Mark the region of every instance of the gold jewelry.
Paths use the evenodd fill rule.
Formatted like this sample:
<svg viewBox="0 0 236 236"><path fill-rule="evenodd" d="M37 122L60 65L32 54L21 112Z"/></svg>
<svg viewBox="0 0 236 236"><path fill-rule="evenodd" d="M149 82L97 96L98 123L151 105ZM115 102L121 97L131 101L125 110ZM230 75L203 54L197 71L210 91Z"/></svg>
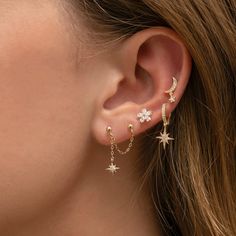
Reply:
<svg viewBox="0 0 236 236"><path fill-rule="evenodd" d="M112 132L112 129L109 125L106 129L107 132L110 138L111 150L111 163L108 168L105 169L109 171L113 174L120 168L114 164L115 156L114 149L116 149L116 150L120 155L124 155L129 152L133 144L134 138L134 134L133 125L129 123L128 128L131 134L130 141L128 145L128 146L125 151L123 151L119 149L114 136Z"/></svg>
<svg viewBox="0 0 236 236"><path fill-rule="evenodd" d="M171 112L168 119L166 116L166 104L165 102L162 106L162 118L163 122L164 130L163 132L160 132L160 136L157 136L156 138L161 140L158 142L163 144L164 151L167 143L168 145L170 140L174 140L174 138L169 137L169 133L167 133L167 127L169 124L170 119L171 115Z"/></svg>
<svg viewBox="0 0 236 236"><path fill-rule="evenodd" d="M145 108L143 108L137 115L137 119L141 122L139 123L144 123L145 121L147 122L151 121L152 111Z"/></svg>
<svg viewBox="0 0 236 236"><path fill-rule="evenodd" d="M177 87L178 82L175 77L172 77L172 81L173 80L171 88L164 92L167 93L168 93L170 97L169 100L171 103L175 102L176 101L176 97L174 96L173 95Z"/></svg>

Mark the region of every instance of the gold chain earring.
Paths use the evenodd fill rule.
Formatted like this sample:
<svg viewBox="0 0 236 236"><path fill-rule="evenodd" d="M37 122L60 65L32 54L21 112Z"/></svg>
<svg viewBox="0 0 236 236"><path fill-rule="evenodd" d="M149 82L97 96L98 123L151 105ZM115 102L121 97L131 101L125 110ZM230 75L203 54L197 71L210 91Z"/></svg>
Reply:
<svg viewBox="0 0 236 236"><path fill-rule="evenodd" d="M134 138L134 134L133 125L129 123L128 128L131 134L130 141L128 145L128 146L125 151L120 150L117 144L114 136L112 132L112 129L109 125L106 129L107 132L110 138L110 145L111 153L110 151L111 157L110 162L111 160L111 162L108 168L104 169L109 171L113 174L116 173L118 169L120 169L119 167L114 164L115 156L115 149L120 155L124 155L128 153L132 147L133 146Z"/></svg>
<svg viewBox="0 0 236 236"><path fill-rule="evenodd" d="M162 115L163 125L164 129L163 132L160 132L160 136L157 136L156 138L161 140L158 142L163 144L163 148L165 149L167 143L168 145L170 140L174 140L174 138L169 137L169 133L167 133L167 127L169 124L170 119L171 115L171 112L168 119L166 116L166 104L165 102L162 106Z"/></svg>

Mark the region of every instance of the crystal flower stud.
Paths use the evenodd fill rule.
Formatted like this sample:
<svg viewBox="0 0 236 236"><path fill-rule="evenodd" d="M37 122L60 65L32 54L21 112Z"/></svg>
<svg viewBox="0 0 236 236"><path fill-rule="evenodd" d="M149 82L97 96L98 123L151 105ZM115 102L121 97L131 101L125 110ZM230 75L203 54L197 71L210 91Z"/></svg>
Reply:
<svg viewBox="0 0 236 236"><path fill-rule="evenodd" d="M140 123L144 123L145 121L147 122L151 121L152 111L148 110L145 108L143 108L140 113L137 114L137 118L139 119Z"/></svg>

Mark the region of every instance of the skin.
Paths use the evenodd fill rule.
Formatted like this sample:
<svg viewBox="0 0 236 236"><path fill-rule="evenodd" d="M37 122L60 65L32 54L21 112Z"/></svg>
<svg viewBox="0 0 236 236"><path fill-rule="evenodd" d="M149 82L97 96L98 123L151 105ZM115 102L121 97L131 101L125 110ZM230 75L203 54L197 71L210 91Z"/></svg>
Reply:
<svg viewBox="0 0 236 236"><path fill-rule="evenodd" d="M94 47L87 33L89 29L81 23L78 27L78 32L76 40L73 36L69 18L57 0L32 1L28 0L5 0L0 3L0 108L1 113L0 120L0 235L8 236L49 235L53 236L66 235L113 235L117 236L124 235L163 235L153 213L153 206L146 186L140 189L139 170L137 166L139 139L145 131L161 121L161 105L168 100L168 95L162 93L172 85L171 77L176 74L178 86L175 94L177 98L176 103L167 105L167 113L172 112L180 100L188 81L191 70L191 58L184 44L174 31L164 28L153 28L137 33L126 40L98 51L98 47ZM121 159L117 157L116 162L121 169L114 175L104 170L109 165L110 157L109 140L106 133L106 127L110 125L121 148L126 148L129 136L127 125L131 122L134 126L136 140L133 150ZM149 123L140 124L136 118L137 113L144 107L155 111ZM142 68L135 72L137 65Z"/></svg>

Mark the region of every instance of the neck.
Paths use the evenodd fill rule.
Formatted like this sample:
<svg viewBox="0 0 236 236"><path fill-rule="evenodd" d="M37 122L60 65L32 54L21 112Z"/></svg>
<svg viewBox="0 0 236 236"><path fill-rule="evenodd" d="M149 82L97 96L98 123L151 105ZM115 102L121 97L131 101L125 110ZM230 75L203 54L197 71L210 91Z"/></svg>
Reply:
<svg viewBox="0 0 236 236"><path fill-rule="evenodd" d="M28 222L27 227L25 227L22 234L18 232L14 235L25 236L31 235L38 236L48 235L52 236L72 235L90 236L94 235L98 236L111 235L119 236L121 235L156 236L161 235L158 229L157 223L153 213L153 205L149 197L148 191L145 186L140 190L140 186L138 173L134 169L136 154L134 150L125 157L116 158L115 162L120 168L114 175L104 169L109 166L109 146L103 149L95 148L89 148L94 151L87 152L87 154L81 170L79 182L69 194L68 193L59 204L39 219L35 219L34 222Z"/></svg>

